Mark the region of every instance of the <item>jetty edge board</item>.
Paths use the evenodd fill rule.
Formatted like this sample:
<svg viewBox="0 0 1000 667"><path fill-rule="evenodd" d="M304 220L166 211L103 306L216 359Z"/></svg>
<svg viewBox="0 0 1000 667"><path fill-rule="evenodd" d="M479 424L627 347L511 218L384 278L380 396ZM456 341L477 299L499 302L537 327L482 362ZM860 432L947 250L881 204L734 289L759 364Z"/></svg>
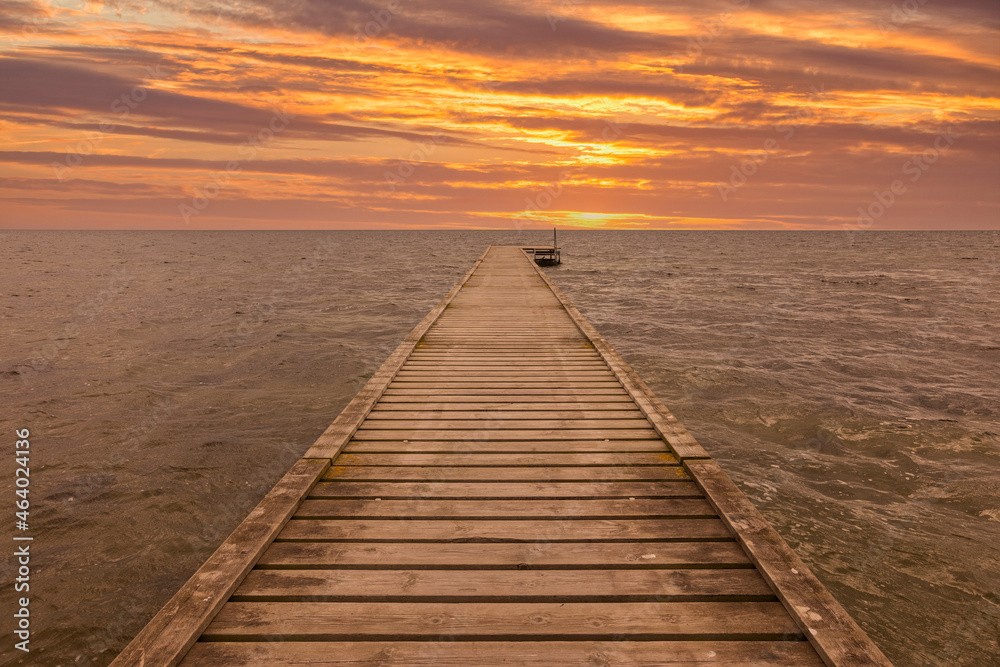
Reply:
<svg viewBox="0 0 1000 667"><path fill-rule="evenodd" d="M705 451L520 247L491 245L437 306L421 321L305 455L111 664L116 665L334 664L427 665L667 665L672 664L885 665L889 662Z"/></svg>

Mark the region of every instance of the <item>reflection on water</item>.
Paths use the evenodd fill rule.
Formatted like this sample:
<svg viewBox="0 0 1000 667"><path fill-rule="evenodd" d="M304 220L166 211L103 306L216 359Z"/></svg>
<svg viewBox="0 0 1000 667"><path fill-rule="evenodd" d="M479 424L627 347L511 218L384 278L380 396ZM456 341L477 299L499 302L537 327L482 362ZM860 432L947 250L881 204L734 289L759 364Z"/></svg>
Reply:
<svg viewBox="0 0 1000 667"><path fill-rule="evenodd" d="M1000 593L1000 399L995 388L1000 359L998 232L892 233L709 232L565 232L560 234L565 264L545 269L723 466L897 665L996 664ZM34 536L31 665L106 665L316 438L409 330L461 275L489 243L536 243L548 240L545 232L11 232L5 238L0 290L4 345L0 374L3 431L32 429L32 532ZM13 463L5 459L3 483L11 497ZM5 662L19 658L7 644L0 649ZM14 574L7 559L0 562L5 579ZM4 588L2 605L9 610L11 590Z"/></svg>

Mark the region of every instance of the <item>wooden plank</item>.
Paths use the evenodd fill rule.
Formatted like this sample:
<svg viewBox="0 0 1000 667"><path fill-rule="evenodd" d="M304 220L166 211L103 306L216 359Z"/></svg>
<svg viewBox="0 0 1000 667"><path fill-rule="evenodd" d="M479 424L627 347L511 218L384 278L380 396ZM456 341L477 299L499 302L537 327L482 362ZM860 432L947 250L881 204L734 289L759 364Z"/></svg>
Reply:
<svg viewBox="0 0 1000 667"><path fill-rule="evenodd" d="M475 363L459 364L430 364L426 366L404 365L399 373L406 373L406 377L456 377L460 379L468 376L490 378L509 376L519 377L541 372L556 378L571 377L575 379L614 377L610 370L590 362L573 365L559 365L548 362L517 365L500 361L493 363L480 361Z"/></svg>
<svg viewBox="0 0 1000 667"><path fill-rule="evenodd" d="M252 571L233 595L243 601L310 599L314 601L345 601L348 597L376 601L491 601L606 602L625 601L703 601L724 598L755 598L759 601L774 600L772 590L756 571L749 569L657 570L587 570L587 586L580 586L581 571L553 570L487 570L475 571L411 570L377 570L360 573L356 570L280 570L266 569Z"/></svg>
<svg viewBox="0 0 1000 667"><path fill-rule="evenodd" d="M556 337L534 336L536 335L522 337L487 335L477 337L466 334L442 335L427 334L422 341L430 347L446 347L450 345L460 345L466 350L476 345L493 349L553 350L560 349L565 345L574 344L579 345L584 343L580 338L562 336Z"/></svg>
<svg viewBox="0 0 1000 667"><path fill-rule="evenodd" d="M450 339L464 343L470 341L474 343L493 342L499 338L504 342L522 342L533 343L540 341L547 343L560 342L566 340L578 342L584 338L579 331L572 328L561 327L557 329L550 327L539 327L534 330L520 329L514 329L506 330L502 327L496 327L492 330L486 329L475 331L459 326L441 326L429 331L423 342L432 342L435 338Z"/></svg>
<svg viewBox="0 0 1000 667"><path fill-rule="evenodd" d="M427 413L448 414L466 412L522 414L527 417L539 412L561 411L566 413L575 412L586 412L587 416L604 414L613 417L624 414L630 417L643 414L629 401L587 402L486 402L474 399L472 403L458 402L429 402L424 398L418 403L405 403L383 400L376 405L370 415L380 418L394 418L393 412L423 411Z"/></svg>
<svg viewBox="0 0 1000 667"><path fill-rule="evenodd" d="M462 393L453 392L444 394L430 390L398 390L388 389L378 403L379 409L391 409L387 404L396 403L433 402L441 404L482 403L504 404L513 403L523 406L536 406L547 403L590 403L606 405L612 403L623 403L622 409L635 409L634 401L622 390L607 390L569 391L561 390L548 392L543 390L518 391L514 390L468 390Z"/></svg>
<svg viewBox="0 0 1000 667"><path fill-rule="evenodd" d="M410 363L416 366L424 366L429 367L436 362L463 367L468 366L496 366L507 362L513 367L528 368L542 366L554 368L575 368L579 366L590 367L594 370L609 370L600 356L588 351L586 355L575 355L566 357L559 354L536 355L532 357L526 357L519 355L500 354L494 353L466 354L460 357L440 354L430 358L411 358Z"/></svg>
<svg viewBox="0 0 1000 667"><path fill-rule="evenodd" d="M435 340L442 340L459 342L465 344L469 342L476 343L490 343L499 339L508 344L517 343L526 343L530 344L539 343L554 344L566 341L579 342L583 337L580 332L569 329L562 332L543 329L538 329L521 333L499 329L492 331L483 330L479 333L461 329L449 329L445 327L436 327L424 336L424 343L433 344Z"/></svg>
<svg viewBox="0 0 1000 667"><path fill-rule="evenodd" d="M601 371L608 372L607 367L601 362L582 361L578 362L563 362L543 361L527 362L523 361L488 359L484 358L479 360L456 361L420 362L409 361L402 367L402 371L439 372L463 372L510 371L522 374L553 371L568 372L594 372Z"/></svg>
<svg viewBox="0 0 1000 667"><path fill-rule="evenodd" d="M380 498L384 500L413 498L486 499L578 498L603 499L654 498L678 497L695 498L703 497L700 489L691 482L674 481L669 482L528 482L489 481L469 482L366 482L338 480L318 483L310 493L310 498Z"/></svg>
<svg viewBox="0 0 1000 667"><path fill-rule="evenodd" d="M395 377L395 381L402 382L504 382L532 382L536 381L555 382L574 382L615 381L615 377L609 370L560 370L552 368L540 369L533 368L522 370L506 368L494 370L452 370L448 371L434 370L400 370Z"/></svg>
<svg viewBox="0 0 1000 667"><path fill-rule="evenodd" d="M330 541L381 542L411 541L454 542L633 542L640 541L675 542L732 540L731 533L719 519L662 519L591 520L584 519L504 520L341 519L331 520L291 520L277 538L283 541Z"/></svg>
<svg viewBox="0 0 1000 667"><path fill-rule="evenodd" d="M527 334L522 336L500 332L479 335L460 332L447 333L439 330L429 332L423 339L423 343L430 347L453 345L461 345L465 348L478 346L489 347L493 349L508 349L512 348L535 349L543 348L548 349L560 348L565 344L571 344L580 345L586 341L578 334L572 336L562 335L548 335L539 333Z"/></svg>
<svg viewBox="0 0 1000 667"><path fill-rule="evenodd" d="M361 426L357 432L381 430L486 430L533 430L537 429L556 430L632 429L648 430L649 424L645 417L620 419L616 418L560 419L545 419L540 417L525 419L505 419L494 414L488 414L474 419L462 419L457 417L416 419L402 421L370 416Z"/></svg>
<svg viewBox="0 0 1000 667"><path fill-rule="evenodd" d="M407 363L413 369L451 368L456 369L481 368L485 369L508 368L516 370L550 368L571 370L576 369L599 370L609 370L600 356L587 356L567 357L547 355L499 354L485 354L477 355L467 354L462 356L448 355L422 356L411 356Z"/></svg>
<svg viewBox="0 0 1000 667"><path fill-rule="evenodd" d="M356 429L388 386L394 376L418 343L480 265L489 252L489 247L463 277L405 338L378 370L310 448L305 454L305 458L335 458L350 439Z"/></svg>
<svg viewBox="0 0 1000 667"><path fill-rule="evenodd" d="M490 345L478 345L458 346L447 349L421 342L414 350L413 354L415 358L426 357L495 357L514 357L518 355L516 351L500 349ZM551 352L527 350L528 357L541 357L557 359L563 358L572 360L582 358L594 361L604 360L589 341L582 339L573 342L570 346L561 347L556 346Z"/></svg>
<svg viewBox="0 0 1000 667"><path fill-rule="evenodd" d="M443 366L468 367L509 367L518 369L551 367L560 368L575 368L582 367L600 370L608 370L602 358L589 352L585 355L571 356L520 353L512 354L495 352L476 354L472 353L458 354L429 354L421 355L416 353L407 361L416 367Z"/></svg>
<svg viewBox="0 0 1000 667"><path fill-rule="evenodd" d="M619 410L611 413L601 410L552 410L548 411L536 410L490 410L468 411L455 410L455 405L448 405L452 410L407 410L378 408L370 413L366 425L384 420L420 420L425 421L446 419L451 420L501 420L505 421L518 420L537 420L541 421L560 420L645 419L643 414L636 410Z"/></svg>
<svg viewBox="0 0 1000 667"><path fill-rule="evenodd" d="M833 665L892 665L888 660L757 510L714 461L687 461L685 465L689 473L706 492L716 510L733 532L757 568L772 587L804 634L824 660Z"/></svg>
<svg viewBox="0 0 1000 667"><path fill-rule="evenodd" d="M542 370L569 373L611 372L602 359L554 359L548 358L531 360L518 357L506 359L492 356L475 358L426 360L410 359L401 370L412 372L454 371L459 372L487 372L508 371L524 373Z"/></svg>
<svg viewBox="0 0 1000 667"><path fill-rule="evenodd" d="M140 664L155 665L176 665L271 543L330 464L329 460L302 459L294 465L208 559L126 647L111 664L122 667Z"/></svg>
<svg viewBox="0 0 1000 667"><path fill-rule="evenodd" d="M593 641L559 642L528 641L508 642L458 641L436 638L431 641L385 642L201 642L195 646L184 663L184 667L215 667L219 665L255 665L259 667L282 667L288 665L308 665L312 667L465 667L482 663L483 656L489 656L490 665L525 667L565 667L627 665L631 667L699 667L765 665L776 667L818 667L823 664L807 642L785 641Z"/></svg>
<svg viewBox="0 0 1000 667"><path fill-rule="evenodd" d="M647 480L671 483L690 479L684 469L677 465L621 467L575 466L561 467L428 467L414 466L362 466L340 465L335 463L323 477L327 480L354 481L403 481L446 482L485 481L508 482L560 482L629 481Z"/></svg>
<svg viewBox="0 0 1000 667"><path fill-rule="evenodd" d="M569 357L546 355L504 354L493 353L489 354L480 354L411 356L407 363L413 364L413 368L424 368L448 366L465 368L472 367L495 367L520 369L531 368L587 368L593 370L608 370L607 366L599 356L579 356Z"/></svg>
<svg viewBox="0 0 1000 667"><path fill-rule="evenodd" d="M730 635L743 639L754 638L765 640L797 639L802 635L778 602L715 602L527 603L490 602L461 604L408 602L404 603L315 603L231 602L224 607L206 630L204 640L236 639L316 641L430 639L446 634L456 637L489 640L510 640L515 638L560 639L645 639L649 640L721 638Z"/></svg>
<svg viewBox="0 0 1000 667"><path fill-rule="evenodd" d="M548 466L560 465L565 467L582 466L659 466L674 463L678 460L664 448L662 452L562 453L555 454L543 453L461 453L358 453L346 452L336 459L336 465L405 466Z"/></svg>
<svg viewBox="0 0 1000 667"><path fill-rule="evenodd" d="M566 400L566 397L585 397L590 400L599 395L602 400L613 400L609 397L617 397L623 401L633 402L621 386L602 388L553 387L523 387L517 388L491 387L475 388L471 387L457 388L452 391L443 391L439 388L418 388L400 385L388 387L381 400L387 400L387 397L398 396L434 396L443 401L445 396L457 395L466 398L480 396L494 397L515 396L536 398L540 401L551 400Z"/></svg>
<svg viewBox="0 0 1000 667"><path fill-rule="evenodd" d="M550 344L510 343L496 342L492 344L484 343L470 343L447 342L423 343L417 346L417 350L453 351L505 352L514 354L525 353L536 353L541 354L558 353L570 350L594 350L593 344L586 340L577 340L575 341L564 341L558 344Z"/></svg>
<svg viewBox="0 0 1000 667"><path fill-rule="evenodd" d="M584 337L571 325L564 325L550 322L533 327L505 327L497 325L492 326L474 327L453 323L449 325L443 323L429 332L425 342L429 342L437 338L451 338L462 341L493 340L502 339L506 341L559 341L568 339L577 341Z"/></svg>
<svg viewBox="0 0 1000 667"><path fill-rule="evenodd" d="M659 436L652 428L590 428L568 429L513 429L507 430L487 429L422 430L411 428L409 429L374 430L358 430L353 437L353 441L380 440L411 440L468 441L500 441L513 440L534 441L557 440L565 441L576 440L652 440Z"/></svg>
<svg viewBox="0 0 1000 667"><path fill-rule="evenodd" d="M574 381L541 378L530 380L478 380L474 379L447 381L428 381L416 379L396 379L392 381L392 389L430 389L434 390L449 389L491 389L569 389L573 390L588 389L620 389L621 385L617 380L601 381Z"/></svg>
<svg viewBox="0 0 1000 667"><path fill-rule="evenodd" d="M427 347L415 349L410 358L411 361L422 363L436 361L472 362L487 361L518 361L526 363L536 363L548 361L566 363L597 363L604 364L603 358L593 349L586 349L551 353L504 351L495 349L479 351L470 350L466 351L456 350L449 351L437 350Z"/></svg>
<svg viewBox="0 0 1000 667"><path fill-rule="evenodd" d="M581 499L571 500L507 500L502 503L486 500L437 500L433 499L385 500L348 499L344 500L321 500L312 498L304 500L294 516L301 518L383 518L390 517L485 518L503 517L507 518L562 517L593 518L676 518L715 517L715 512L706 501L699 499L664 499L600 500Z"/></svg>
<svg viewBox="0 0 1000 667"><path fill-rule="evenodd" d="M345 449L345 453L404 452L414 453L423 452L452 453L509 453L513 452L534 453L554 452L575 453L593 452L598 453L631 452L641 452L666 453L667 449L662 440L630 440L626 439L584 440L554 440L542 441L499 439L479 441L475 440L424 440L419 437L408 440L352 440Z"/></svg>

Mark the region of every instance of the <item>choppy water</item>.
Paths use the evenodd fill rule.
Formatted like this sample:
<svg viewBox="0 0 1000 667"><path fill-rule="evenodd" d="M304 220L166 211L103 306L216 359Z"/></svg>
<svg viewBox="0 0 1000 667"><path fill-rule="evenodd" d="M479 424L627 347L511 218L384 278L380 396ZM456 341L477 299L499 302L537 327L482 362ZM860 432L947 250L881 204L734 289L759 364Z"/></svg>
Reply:
<svg viewBox="0 0 1000 667"><path fill-rule="evenodd" d="M1000 605L1000 232L883 233L755 232L566 232L560 236L566 262L549 273L715 457L897 665L999 665ZM0 321L2 328L0 433L12 444L14 429L31 428L32 652L20 665L106 665L327 426L402 338L490 243L539 243L545 233L452 232L11 232L0 235ZM3 663L17 662L9 612L4 611ZM13 499L13 462L10 453L1 462L3 497ZM13 610L13 590L4 584L0 609ZM4 582L15 576L11 557L0 559Z"/></svg>

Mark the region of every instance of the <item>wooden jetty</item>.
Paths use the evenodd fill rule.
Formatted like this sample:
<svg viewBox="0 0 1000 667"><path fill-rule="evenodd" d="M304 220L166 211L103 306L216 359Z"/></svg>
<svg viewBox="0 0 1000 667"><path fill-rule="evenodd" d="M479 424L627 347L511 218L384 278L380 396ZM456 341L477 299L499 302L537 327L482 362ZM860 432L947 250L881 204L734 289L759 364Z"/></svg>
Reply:
<svg viewBox="0 0 1000 667"><path fill-rule="evenodd" d="M401 344L320 438L116 659L113 665L531 665L890 665L882 654L687 431L519 247L493 245Z"/></svg>

